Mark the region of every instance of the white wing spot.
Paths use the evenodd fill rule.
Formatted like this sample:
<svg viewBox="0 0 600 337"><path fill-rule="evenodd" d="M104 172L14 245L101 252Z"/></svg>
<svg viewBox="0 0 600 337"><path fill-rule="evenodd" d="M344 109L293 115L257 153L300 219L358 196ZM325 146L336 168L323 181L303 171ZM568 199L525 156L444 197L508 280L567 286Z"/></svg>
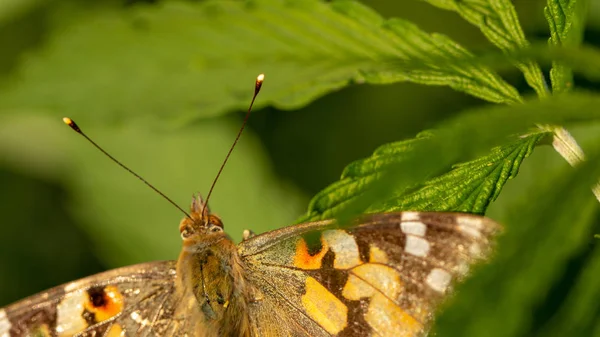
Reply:
<svg viewBox="0 0 600 337"><path fill-rule="evenodd" d="M56 332L60 335L73 335L84 330L88 325L84 318L82 316L84 309L83 307L86 300L87 293L83 291L78 291L67 295L57 306L57 319Z"/></svg>
<svg viewBox="0 0 600 337"><path fill-rule="evenodd" d="M462 225L458 225L458 227L459 231L470 236L475 238L479 238L481 235L480 231L478 229L471 227L464 226Z"/></svg>
<svg viewBox="0 0 600 337"><path fill-rule="evenodd" d="M480 245L476 243L474 243L469 247L469 251L470 255L476 258L478 258L482 256L482 251Z"/></svg>
<svg viewBox="0 0 600 337"><path fill-rule="evenodd" d="M481 218L464 216L465 217L457 217L458 226L458 230L466 234L475 238L479 238L481 235L481 231L483 223Z"/></svg>
<svg viewBox="0 0 600 337"><path fill-rule="evenodd" d="M401 217L401 221L404 222L420 221L420 217L419 212L413 212L407 211L409 212L402 212Z"/></svg>
<svg viewBox="0 0 600 337"><path fill-rule="evenodd" d="M323 237L328 244L335 255L334 262L334 268L339 269L349 269L363 263L360 259L358 246L353 236L342 230L328 230L323 233Z"/></svg>
<svg viewBox="0 0 600 337"><path fill-rule="evenodd" d="M464 276L468 274L470 269L470 268L469 264L465 261L463 261L459 263L456 268L456 272L461 276Z"/></svg>
<svg viewBox="0 0 600 337"><path fill-rule="evenodd" d="M412 235L421 236L421 237L425 235L426 230L426 226L424 223L416 221L410 222L404 222L404 220L401 224L401 229L403 233Z"/></svg>
<svg viewBox="0 0 600 337"><path fill-rule="evenodd" d="M416 256L423 257L427 256L430 249L430 246L428 241L420 237L412 236L407 236L406 240L406 244L404 250L408 253Z"/></svg>
<svg viewBox="0 0 600 337"><path fill-rule="evenodd" d="M9 333L11 326L11 324L7 317L5 310L0 309L0 337L10 337Z"/></svg>
<svg viewBox="0 0 600 337"><path fill-rule="evenodd" d="M438 268L434 268L428 275L426 279L426 283L434 290L441 293L445 292L449 285L451 280L451 274L445 270Z"/></svg>
<svg viewBox="0 0 600 337"><path fill-rule="evenodd" d="M147 326L151 324L149 320L144 318L143 319L139 312L140 311L133 311L130 316L132 319L134 321L139 324L143 327Z"/></svg>
<svg viewBox="0 0 600 337"><path fill-rule="evenodd" d="M63 287L63 291L67 294L77 290L81 285L79 282L71 282Z"/></svg>
<svg viewBox="0 0 600 337"><path fill-rule="evenodd" d="M456 219L458 219L459 224L461 224L479 229L481 229L483 224L482 219L481 217L475 216L460 216Z"/></svg>

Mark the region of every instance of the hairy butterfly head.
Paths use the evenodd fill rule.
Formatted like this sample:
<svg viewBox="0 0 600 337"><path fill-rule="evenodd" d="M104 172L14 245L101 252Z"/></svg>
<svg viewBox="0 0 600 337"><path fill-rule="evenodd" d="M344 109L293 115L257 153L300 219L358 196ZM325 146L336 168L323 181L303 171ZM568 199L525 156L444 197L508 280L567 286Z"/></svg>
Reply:
<svg viewBox="0 0 600 337"><path fill-rule="evenodd" d="M211 213L209 208L200 195L193 196L189 216L182 219L179 226L179 230L184 244L184 246L193 246L200 241L205 243L218 241L226 236L223 230L223 224L220 218L216 215Z"/></svg>

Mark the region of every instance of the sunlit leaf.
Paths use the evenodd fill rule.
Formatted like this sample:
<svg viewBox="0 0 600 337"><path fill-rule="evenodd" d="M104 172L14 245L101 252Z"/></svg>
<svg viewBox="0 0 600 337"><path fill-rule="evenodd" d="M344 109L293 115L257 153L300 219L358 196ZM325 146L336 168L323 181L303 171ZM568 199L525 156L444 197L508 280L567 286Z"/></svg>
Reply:
<svg viewBox="0 0 600 337"><path fill-rule="evenodd" d="M394 203L387 203L382 206L386 210L389 206L393 210L406 210L410 209L438 211L456 211L483 214L491 202L497 198L506 182L516 176L523 160L530 155L536 145L550 134L541 132L533 134L523 138L492 149L489 154L471 161L456 165L450 172L425 182L423 187L404 195Z"/></svg>
<svg viewBox="0 0 600 337"><path fill-rule="evenodd" d="M381 212L405 210L434 211L457 211L484 214L488 205L497 197L507 180L516 176L521 163L531 152L536 144L548 134L537 133L491 150L490 154L455 166L450 172L430 179L402 193L396 193L387 200L369 207L368 212ZM382 173L405 159L405 154L412 149L414 144L424 138L418 138L389 144L380 147L371 157L353 163L347 166L340 181L331 185L316 195L310 203L309 212L302 220L315 221L333 217L339 209L370 187L370 183Z"/></svg>
<svg viewBox="0 0 600 337"><path fill-rule="evenodd" d="M587 0L547 0L547 5L544 9L544 13L549 24L550 30L550 35L549 44L557 46L576 46L580 44L583 37L584 23L587 10ZM550 72L550 77L554 92L563 92L571 89L573 85L573 75L571 69L563 64L555 62Z"/></svg>
<svg viewBox="0 0 600 337"><path fill-rule="evenodd" d="M472 24L477 26L490 41L504 51L508 52L528 47L529 44L524 34L514 7L511 0L425 0L433 5L445 9L455 11ZM516 63L524 74L526 81L536 92L539 96L543 97L547 96L548 91L543 74L539 66L534 61L523 61Z"/></svg>
<svg viewBox="0 0 600 337"><path fill-rule="evenodd" d="M449 38L438 34L428 34L409 22L398 19L386 20L366 6L350 1L336 1L329 3L311 0L297 1L257 0L245 1L170 2L151 6L135 6L127 10L101 9L80 13L52 36L41 51L25 59L19 72L4 87L0 94L0 109L21 108L41 109L104 123L129 118L153 119L158 117L182 123L191 119L218 114L230 109L246 107L250 94L248 88L257 74L266 73L265 89L258 100L258 105L270 104L287 109L300 107L327 93L353 83L388 83L404 81L447 86L493 102L513 103L522 100L516 90L487 68L479 65L458 66L449 63L441 67L435 62L440 58L467 58L472 55ZM381 65L391 61L407 61L419 65L419 69L381 70Z"/></svg>

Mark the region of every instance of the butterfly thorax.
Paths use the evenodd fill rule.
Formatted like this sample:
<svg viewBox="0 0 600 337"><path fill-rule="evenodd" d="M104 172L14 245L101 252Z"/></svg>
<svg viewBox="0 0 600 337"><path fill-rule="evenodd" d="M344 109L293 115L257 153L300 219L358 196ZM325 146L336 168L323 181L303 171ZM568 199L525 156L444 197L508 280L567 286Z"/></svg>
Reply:
<svg viewBox="0 0 600 337"><path fill-rule="evenodd" d="M183 294L184 298L192 298L196 301L192 307L198 317L198 326L196 331L202 331L202 336L244 336L249 334L248 329L247 305L249 300L249 291L241 262L236 246L223 230L222 222L218 217L209 213L200 199L192 203L190 218L183 219L180 224L180 230L183 240L183 247L177 262L178 288Z"/></svg>

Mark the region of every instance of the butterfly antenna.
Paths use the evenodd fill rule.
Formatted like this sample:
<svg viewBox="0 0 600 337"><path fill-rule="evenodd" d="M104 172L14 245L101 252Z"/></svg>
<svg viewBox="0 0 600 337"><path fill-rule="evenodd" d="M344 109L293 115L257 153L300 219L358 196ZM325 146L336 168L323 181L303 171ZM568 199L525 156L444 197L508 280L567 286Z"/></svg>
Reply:
<svg viewBox="0 0 600 337"><path fill-rule="evenodd" d="M206 198L204 204L201 215L205 215L205 210L207 210L208 201L217 182L225 166L243 131L249 119L252 109L254 103L257 96L260 91L262 84L264 80L264 73L257 76L255 83L255 88L254 93L243 122L241 127L223 162L214 180L213 181Z"/></svg>
<svg viewBox="0 0 600 337"><path fill-rule="evenodd" d="M108 153L98 145L82 131L76 123L72 119L65 117L62 121L72 129L81 135L95 147L114 162L133 175L144 183L174 206L183 213L184 213L186 217L191 219L190 215L173 201L163 193L139 175L127 167Z"/></svg>

